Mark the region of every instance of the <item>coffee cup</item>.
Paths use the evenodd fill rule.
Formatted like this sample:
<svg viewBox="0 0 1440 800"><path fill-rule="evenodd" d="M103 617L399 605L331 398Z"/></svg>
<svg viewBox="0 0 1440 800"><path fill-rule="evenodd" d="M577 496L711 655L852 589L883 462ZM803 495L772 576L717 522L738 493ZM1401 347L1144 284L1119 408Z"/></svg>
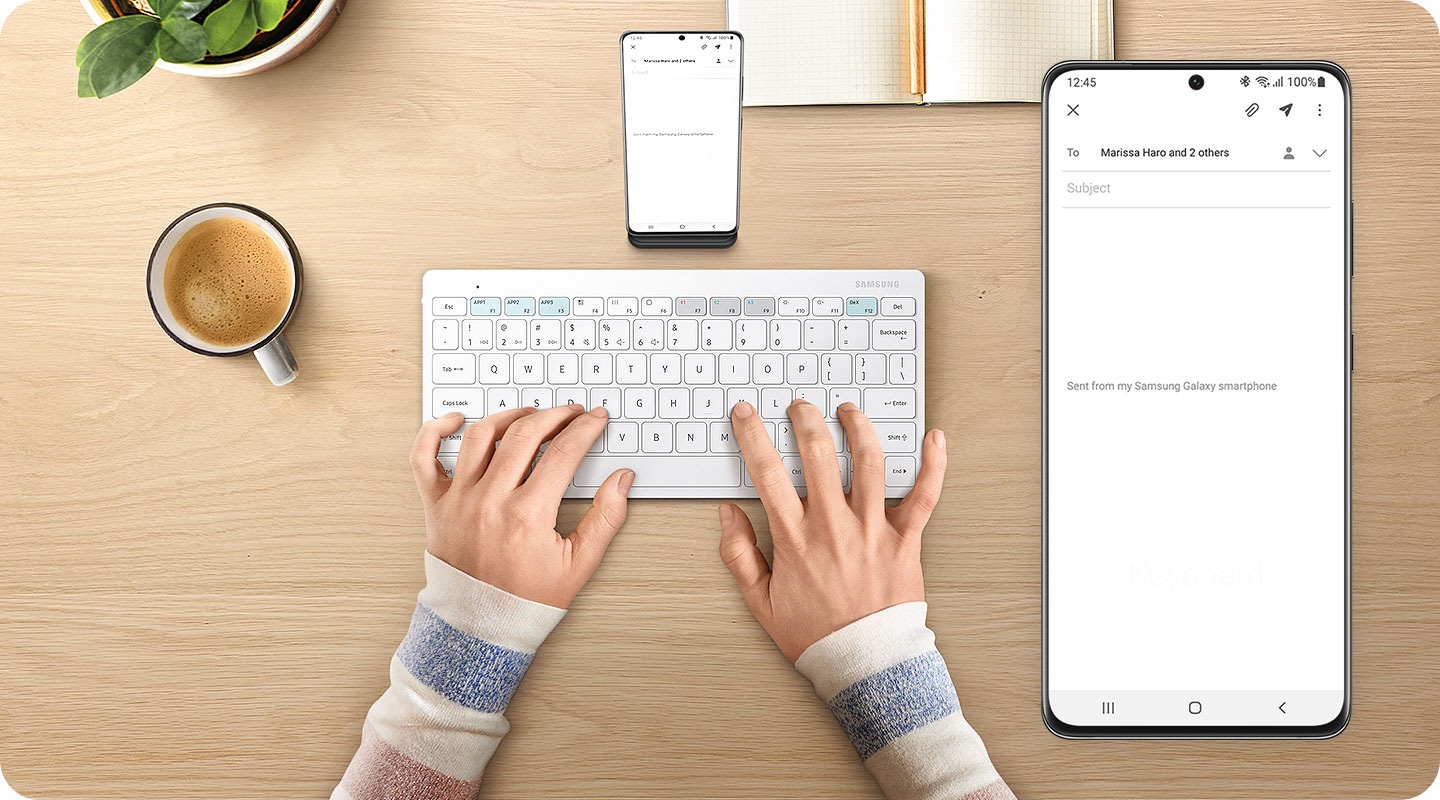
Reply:
<svg viewBox="0 0 1440 800"><path fill-rule="evenodd" d="M297 364L282 333L298 306L302 283L301 259L292 239L275 219L253 207L231 203L213 203L187 211L170 224L160 236L152 252L147 273L147 291L152 311L161 328L178 344L204 356L231 357L253 352L267 376L277 386L286 385L298 375Z"/></svg>

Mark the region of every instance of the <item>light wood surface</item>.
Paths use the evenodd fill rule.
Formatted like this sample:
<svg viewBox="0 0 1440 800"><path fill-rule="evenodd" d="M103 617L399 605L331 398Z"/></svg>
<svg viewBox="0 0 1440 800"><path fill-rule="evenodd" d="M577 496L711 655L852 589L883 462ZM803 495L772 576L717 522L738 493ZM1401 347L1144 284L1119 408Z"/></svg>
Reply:
<svg viewBox="0 0 1440 800"><path fill-rule="evenodd" d="M1330 58L1353 75L1356 230L1354 429L1354 722L1327 742L1065 742L1040 723L1039 106L747 109L740 244L727 252L636 252L624 241L616 36L626 28L721 27L719 0L351 4L318 48L283 69L237 80L205 80L158 73L105 102L76 100L72 49L89 25L74 0L43 0L20 9L0 40L0 761L14 787L33 798L323 798L355 750L365 709L379 694L421 581L422 520L405 459L420 413L420 273L432 267L908 267L928 274L930 422L948 431L953 467L924 552L932 619L965 707L1001 772L1022 797L1411 798L1434 779L1440 758L1440 572L1433 551L1440 492L1440 43L1430 16L1410 3L1117 2L1117 50L1123 58ZM599 573L544 649L511 708L515 726L485 776L485 797L874 797L877 792L827 713L747 614L717 555L712 503L639 501ZM144 263L157 232L183 209L227 198L273 213L296 237L307 267L305 299L289 334L302 371L294 386L273 389L251 359L206 359L177 348L154 324L143 293Z"/></svg>

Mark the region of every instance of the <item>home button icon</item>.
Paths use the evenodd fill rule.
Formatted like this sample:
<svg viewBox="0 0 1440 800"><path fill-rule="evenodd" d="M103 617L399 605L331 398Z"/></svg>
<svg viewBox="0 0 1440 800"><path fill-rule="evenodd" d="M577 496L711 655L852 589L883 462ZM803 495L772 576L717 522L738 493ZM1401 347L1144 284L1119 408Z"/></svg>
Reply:
<svg viewBox="0 0 1440 800"><path fill-rule="evenodd" d="M1202 712L1202 704L1198 701L1191 701L1188 706L1189 713L1196 716Z"/></svg>

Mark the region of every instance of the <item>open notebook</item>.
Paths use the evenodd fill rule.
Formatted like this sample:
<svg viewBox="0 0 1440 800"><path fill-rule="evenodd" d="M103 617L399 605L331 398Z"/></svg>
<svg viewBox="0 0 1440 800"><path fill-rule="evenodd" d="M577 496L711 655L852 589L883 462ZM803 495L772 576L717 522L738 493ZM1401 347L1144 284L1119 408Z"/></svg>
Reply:
<svg viewBox="0 0 1440 800"><path fill-rule="evenodd" d="M745 36L745 106L781 105L993 102L1039 102L1044 73L1056 62L1073 59L1108 59L1113 57L1112 0L727 0L728 26Z"/></svg>

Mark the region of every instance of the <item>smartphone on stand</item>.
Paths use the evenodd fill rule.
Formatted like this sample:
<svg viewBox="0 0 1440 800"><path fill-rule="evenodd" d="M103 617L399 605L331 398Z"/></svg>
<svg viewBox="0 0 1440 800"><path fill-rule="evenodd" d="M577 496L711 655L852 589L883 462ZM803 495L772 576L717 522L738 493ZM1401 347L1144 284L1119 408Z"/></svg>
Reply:
<svg viewBox="0 0 1440 800"><path fill-rule="evenodd" d="M734 31L635 31L621 36L622 96L627 228L629 240L635 247L730 247L738 238L738 224L743 38Z"/></svg>

